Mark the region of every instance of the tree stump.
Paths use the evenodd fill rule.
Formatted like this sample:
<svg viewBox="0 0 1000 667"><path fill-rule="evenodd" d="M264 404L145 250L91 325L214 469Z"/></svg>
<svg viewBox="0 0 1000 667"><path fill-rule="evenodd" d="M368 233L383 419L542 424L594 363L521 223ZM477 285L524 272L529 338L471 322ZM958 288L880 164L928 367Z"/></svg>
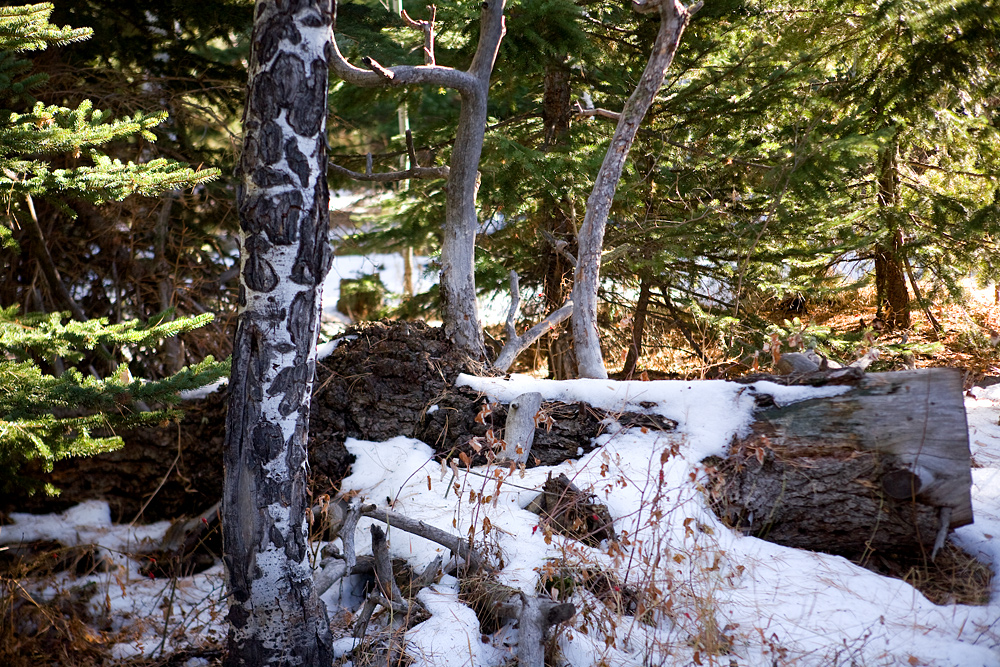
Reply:
<svg viewBox="0 0 1000 667"><path fill-rule="evenodd" d="M894 551L923 550L929 555L948 530L972 523L970 454L960 371L953 369L937 368L865 375L845 394L760 409L750 435L735 442L727 459L708 458L713 508L726 522L744 532L779 544L855 557L872 550Z"/></svg>

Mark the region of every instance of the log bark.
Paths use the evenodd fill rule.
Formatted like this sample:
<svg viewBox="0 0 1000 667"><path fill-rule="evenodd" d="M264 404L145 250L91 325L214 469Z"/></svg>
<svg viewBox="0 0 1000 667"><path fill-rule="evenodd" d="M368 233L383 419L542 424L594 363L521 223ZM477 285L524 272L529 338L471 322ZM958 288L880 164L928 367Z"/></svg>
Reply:
<svg viewBox="0 0 1000 667"><path fill-rule="evenodd" d="M330 0L257 1L251 47L243 149L237 169L241 257L240 311L234 345L224 457L223 531L230 626L226 666L331 664L332 641L325 607L316 594L308 558L307 501L308 465L306 447L323 281L331 262L328 216L326 114L328 79L327 57L333 14Z"/></svg>
<svg viewBox="0 0 1000 667"><path fill-rule="evenodd" d="M960 371L955 369L935 368L922 370L864 375L853 388L841 395L766 408L759 412L751 434L736 443L726 460L712 460L712 496L716 512L739 530L785 545L853 556L862 555L870 550L902 551L923 550L930 556L941 531L972 523L970 454Z"/></svg>

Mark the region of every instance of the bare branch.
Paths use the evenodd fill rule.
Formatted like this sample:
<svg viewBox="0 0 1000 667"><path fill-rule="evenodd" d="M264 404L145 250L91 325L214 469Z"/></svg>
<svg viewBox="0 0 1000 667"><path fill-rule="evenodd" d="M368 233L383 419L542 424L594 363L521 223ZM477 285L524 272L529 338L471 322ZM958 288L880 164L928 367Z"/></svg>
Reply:
<svg viewBox="0 0 1000 667"><path fill-rule="evenodd" d="M571 266L576 266L576 257L569 252L568 249L569 244L566 240L559 239L546 230L542 229L540 232L549 244L568 261Z"/></svg>
<svg viewBox="0 0 1000 667"><path fill-rule="evenodd" d="M463 537L452 534L423 522L415 520L390 510L371 505L365 505L361 511L363 516L376 519L396 528L424 538L448 548L460 557L464 559L471 571L482 569L491 570L481 557L468 543Z"/></svg>
<svg viewBox="0 0 1000 667"><path fill-rule="evenodd" d="M407 150L410 156L410 169L376 173L372 171L372 157L370 153L366 156L366 169L365 173L356 172L331 162L328 166L330 171L360 181L388 183L411 179L447 179L450 174L450 166L428 167L417 166L411 134L407 130Z"/></svg>
<svg viewBox="0 0 1000 667"><path fill-rule="evenodd" d="M370 69L388 82L390 82L395 78L395 74L392 71L388 70L372 58L366 56L362 58L362 62Z"/></svg>
<svg viewBox="0 0 1000 667"><path fill-rule="evenodd" d="M577 101L575 115L578 117L600 117L618 122L621 118L621 113L601 108L596 108L584 109Z"/></svg>
<svg viewBox="0 0 1000 667"><path fill-rule="evenodd" d="M505 326L505 330L508 342L517 338L515 324L516 316L520 306L519 285L519 277L515 270L511 270L509 275L510 283L511 302Z"/></svg>
<svg viewBox="0 0 1000 667"><path fill-rule="evenodd" d="M349 83L364 87L402 86L427 84L456 89L464 93L474 91L477 86L476 76L471 73L435 65L384 67L366 56L362 61L369 69L358 68L348 62L341 52L335 37L331 41L329 52L329 62L334 71L343 79ZM336 2L333 11L336 12Z"/></svg>
<svg viewBox="0 0 1000 667"><path fill-rule="evenodd" d="M401 16L406 24L410 27L421 30L424 34L424 53L425 65L435 65L435 58L434 47L435 33L436 5L427 5L432 17L427 21L418 21L411 18L407 13L405 9L401 10Z"/></svg>
<svg viewBox="0 0 1000 667"><path fill-rule="evenodd" d="M573 311L573 302L569 301L560 308L549 315L520 336L516 336L515 322L520 303L518 275L512 270L510 274L511 290L511 303L505 327L507 340L493 365L495 369L505 372L513 363L518 354L570 316Z"/></svg>

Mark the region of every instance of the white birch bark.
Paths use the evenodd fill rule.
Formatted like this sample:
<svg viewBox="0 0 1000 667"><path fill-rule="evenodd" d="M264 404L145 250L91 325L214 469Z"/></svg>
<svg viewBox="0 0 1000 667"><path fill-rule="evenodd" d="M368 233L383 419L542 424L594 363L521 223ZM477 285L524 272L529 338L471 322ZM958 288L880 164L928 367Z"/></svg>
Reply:
<svg viewBox="0 0 1000 667"><path fill-rule="evenodd" d="M326 114L328 78L327 50L332 38L332 3L328 0L257 0L252 40L242 154L237 169L237 200L241 225L241 279L238 326L235 338L226 435L223 527L230 628L226 665L319 665L331 663L331 638L325 607L314 591L307 547L307 474L306 441L319 321L322 281L329 268Z"/></svg>

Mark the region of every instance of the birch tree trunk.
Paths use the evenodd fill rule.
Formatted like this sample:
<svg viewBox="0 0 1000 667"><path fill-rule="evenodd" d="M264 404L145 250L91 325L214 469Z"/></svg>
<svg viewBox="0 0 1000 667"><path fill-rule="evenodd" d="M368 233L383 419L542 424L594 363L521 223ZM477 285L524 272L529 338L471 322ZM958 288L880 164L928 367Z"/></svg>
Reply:
<svg viewBox="0 0 1000 667"><path fill-rule="evenodd" d="M579 377L606 379L607 375L603 360L597 323L597 295L604 234L609 213L625 161L641 122L661 86L667 69L672 61L682 35L693 14L701 6L701 2L689 9L678 0L648 0L633 3L633 7L640 12L659 10L661 23L650 58L637 86L625 105L588 201L585 216L578 235L578 255L572 297L574 308L572 322Z"/></svg>
<svg viewBox="0 0 1000 667"><path fill-rule="evenodd" d="M330 665L331 637L325 607L315 594L307 548L307 464L306 441L319 320L322 282L331 264L328 215L326 113L328 78L327 47L332 37L332 5L329 0L257 0L251 49L242 156L239 162L237 199L241 225L241 279L238 326L235 338L226 436L223 523L230 626L226 665Z"/></svg>

